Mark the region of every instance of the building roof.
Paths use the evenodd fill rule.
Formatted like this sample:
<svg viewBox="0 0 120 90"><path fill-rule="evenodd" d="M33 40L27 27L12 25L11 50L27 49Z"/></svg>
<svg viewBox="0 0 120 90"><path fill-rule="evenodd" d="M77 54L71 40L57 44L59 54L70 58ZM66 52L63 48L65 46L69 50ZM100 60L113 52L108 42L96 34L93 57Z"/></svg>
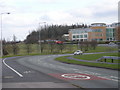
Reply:
<svg viewBox="0 0 120 90"><path fill-rule="evenodd" d="M101 25L99 24L103 25L107 25L104 23L93 23L90 25Z"/></svg>

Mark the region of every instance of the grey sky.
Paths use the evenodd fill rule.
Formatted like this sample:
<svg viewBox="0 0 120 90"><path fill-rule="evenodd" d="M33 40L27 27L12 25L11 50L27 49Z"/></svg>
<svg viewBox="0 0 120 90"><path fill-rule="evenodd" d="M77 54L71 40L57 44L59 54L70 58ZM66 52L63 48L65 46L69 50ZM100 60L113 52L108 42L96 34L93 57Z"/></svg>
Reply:
<svg viewBox="0 0 120 90"><path fill-rule="evenodd" d="M47 24L70 24L81 23L90 24L96 22L103 22L108 24L113 23L118 21L118 1L120 0L0 0L0 13L6 12L10 12L12 14L8 15L3 15L3 38L5 38L8 40L12 40L13 33L14 34L15 34L18 40L24 40L25 38L29 33L29 31L36 30L38 27L40 22L47 22Z"/></svg>

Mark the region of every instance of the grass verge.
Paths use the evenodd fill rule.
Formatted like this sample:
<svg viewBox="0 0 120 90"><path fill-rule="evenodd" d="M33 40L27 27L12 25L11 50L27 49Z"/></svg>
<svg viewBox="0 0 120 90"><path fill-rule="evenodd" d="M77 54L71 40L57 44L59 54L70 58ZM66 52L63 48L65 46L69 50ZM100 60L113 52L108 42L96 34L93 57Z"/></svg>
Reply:
<svg viewBox="0 0 120 90"><path fill-rule="evenodd" d="M85 62L79 61L68 59L66 58L70 56L61 56L63 57L59 57L54 60L56 60L64 63L73 64L82 65L95 67L99 67L106 68L119 70L118 69L120 70L120 68L118 64L111 64L101 63L97 63Z"/></svg>
<svg viewBox="0 0 120 90"><path fill-rule="evenodd" d="M72 56L75 58L85 60L95 60L101 58L103 56L118 56L118 53L104 53L100 54L92 54L84 55L80 55Z"/></svg>

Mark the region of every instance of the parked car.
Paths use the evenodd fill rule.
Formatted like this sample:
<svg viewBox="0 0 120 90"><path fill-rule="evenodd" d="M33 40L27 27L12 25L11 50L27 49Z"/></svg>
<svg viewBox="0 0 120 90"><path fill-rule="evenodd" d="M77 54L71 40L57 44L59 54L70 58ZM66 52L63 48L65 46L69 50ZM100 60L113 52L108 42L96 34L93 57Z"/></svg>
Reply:
<svg viewBox="0 0 120 90"><path fill-rule="evenodd" d="M110 41L109 45L115 45L115 43L111 42Z"/></svg>
<svg viewBox="0 0 120 90"><path fill-rule="evenodd" d="M54 43L59 44L63 44L63 41L57 41Z"/></svg>
<svg viewBox="0 0 120 90"><path fill-rule="evenodd" d="M84 53L80 50L78 50L74 52L74 55L82 55Z"/></svg>

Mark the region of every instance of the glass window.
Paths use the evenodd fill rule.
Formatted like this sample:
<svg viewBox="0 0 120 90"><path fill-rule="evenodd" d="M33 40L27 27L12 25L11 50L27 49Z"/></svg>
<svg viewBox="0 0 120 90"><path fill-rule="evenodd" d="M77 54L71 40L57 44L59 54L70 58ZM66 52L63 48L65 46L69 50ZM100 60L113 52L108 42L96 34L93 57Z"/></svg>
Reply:
<svg viewBox="0 0 120 90"><path fill-rule="evenodd" d="M83 35L80 35L80 38L83 38Z"/></svg>
<svg viewBox="0 0 120 90"><path fill-rule="evenodd" d="M75 34L74 36L73 34L73 38L76 38Z"/></svg>
<svg viewBox="0 0 120 90"><path fill-rule="evenodd" d="M104 39L99 39L101 41Z"/></svg>
<svg viewBox="0 0 120 90"><path fill-rule="evenodd" d="M92 32L102 32L102 29L93 29Z"/></svg>
<svg viewBox="0 0 120 90"><path fill-rule="evenodd" d="M84 39L84 41L87 41L87 39Z"/></svg>
<svg viewBox="0 0 120 90"><path fill-rule="evenodd" d="M77 35L77 38L79 38L79 35Z"/></svg>
<svg viewBox="0 0 120 90"><path fill-rule="evenodd" d="M84 38L87 38L87 34L86 35L85 33Z"/></svg>

